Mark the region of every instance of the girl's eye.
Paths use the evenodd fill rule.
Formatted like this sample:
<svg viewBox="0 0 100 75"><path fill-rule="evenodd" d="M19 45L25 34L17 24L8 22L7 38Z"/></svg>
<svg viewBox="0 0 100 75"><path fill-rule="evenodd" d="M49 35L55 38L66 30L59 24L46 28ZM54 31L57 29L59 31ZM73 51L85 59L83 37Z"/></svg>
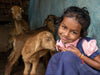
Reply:
<svg viewBox="0 0 100 75"><path fill-rule="evenodd" d="M66 29L66 26L62 26L63 29Z"/></svg>
<svg viewBox="0 0 100 75"><path fill-rule="evenodd" d="M73 34L77 34L77 32L72 31Z"/></svg>

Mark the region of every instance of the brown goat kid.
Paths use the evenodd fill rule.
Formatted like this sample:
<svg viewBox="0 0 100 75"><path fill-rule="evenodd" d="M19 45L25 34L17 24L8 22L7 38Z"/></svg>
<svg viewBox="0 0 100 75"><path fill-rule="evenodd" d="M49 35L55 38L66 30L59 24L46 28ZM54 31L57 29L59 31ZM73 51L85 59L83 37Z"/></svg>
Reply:
<svg viewBox="0 0 100 75"><path fill-rule="evenodd" d="M23 10L21 7L17 6L13 6L11 9L12 16L14 23L14 25L10 33L11 38L12 37L17 35L22 34L25 32L28 32L30 30L30 26L28 24L23 18L22 16Z"/></svg>
<svg viewBox="0 0 100 75"><path fill-rule="evenodd" d="M48 31L52 31L50 32L54 34L55 30L54 32L55 28L55 25L56 27L55 22L55 21L59 18L54 15L49 15L45 21L44 22L45 27L41 27L34 30L30 31L27 33L16 36L12 38L13 42L13 49L8 58L8 59L5 70L5 75L10 75L10 71L11 72L14 65L18 60L21 55L21 52L23 47L26 40L31 37L36 35L37 33L47 30ZM51 28L48 27L53 27L53 29Z"/></svg>
<svg viewBox="0 0 100 75"><path fill-rule="evenodd" d="M47 53L49 49L50 50L53 50L54 52L55 48L55 42L53 34L48 31L45 31L41 32L34 36L29 38L26 42L22 50L22 57L24 61L25 67L24 71L24 75L28 75L29 73L30 67L32 63L32 69L30 75L36 75L36 71L37 67L40 57L41 57Z"/></svg>

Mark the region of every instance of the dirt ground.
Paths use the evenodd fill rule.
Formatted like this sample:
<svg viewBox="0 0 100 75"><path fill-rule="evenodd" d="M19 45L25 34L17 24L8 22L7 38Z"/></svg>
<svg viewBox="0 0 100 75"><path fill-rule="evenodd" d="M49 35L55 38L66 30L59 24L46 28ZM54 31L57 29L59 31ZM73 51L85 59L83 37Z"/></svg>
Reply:
<svg viewBox="0 0 100 75"><path fill-rule="evenodd" d="M5 25L0 25L0 75L4 75L5 67L7 59L8 55L9 56L11 49L9 49L9 44L8 43L9 35L8 37L9 33L8 35L9 29L12 27L8 25L10 24L3 24ZM13 67L13 69L11 73L11 75L23 75L24 65L24 64L21 58L19 59L19 63ZM44 63L40 61L39 66L38 64L37 75L44 75L45 71L45 69L43 64Z"/></svg>
<svg viewBox="0 0 100 75"><path fill-rule="evenodd" d="M21 62L16 63L18 64L14 66L12 71L11 74L12 75L23 75L24 65L24 64L21 58L18 60ZM9 51L8 53L4 52L1 52L0 55L0 75L4 75L5 67L7 59L8 54L9 56ZM45 69L43 64L44 63L40 61L39 66L38 64L37 75L44 75L45 73Z"/></svg>

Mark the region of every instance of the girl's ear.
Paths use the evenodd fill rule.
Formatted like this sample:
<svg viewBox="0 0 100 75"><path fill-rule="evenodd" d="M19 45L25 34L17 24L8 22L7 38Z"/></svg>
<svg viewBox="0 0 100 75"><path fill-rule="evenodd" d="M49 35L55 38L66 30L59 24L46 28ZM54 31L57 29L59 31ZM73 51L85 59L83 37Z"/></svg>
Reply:
<svg viewBox="0 0 100 75"><path fill-rule="evenodd" d="M80 35L79 39L83 38L81 37Z"/></svg>
<svg viewBox="0 0 100 75"><path fill-rule="evenodd" d="M83 34L85 37L87 35L87 31L86 30Z"/></svg>
<svg viewBox="0 0 100 75"><path fill-rule="evenodd" d="M83 31L81 31L80 36L83 37L87 36L88 32L85 30Z"/></svg>

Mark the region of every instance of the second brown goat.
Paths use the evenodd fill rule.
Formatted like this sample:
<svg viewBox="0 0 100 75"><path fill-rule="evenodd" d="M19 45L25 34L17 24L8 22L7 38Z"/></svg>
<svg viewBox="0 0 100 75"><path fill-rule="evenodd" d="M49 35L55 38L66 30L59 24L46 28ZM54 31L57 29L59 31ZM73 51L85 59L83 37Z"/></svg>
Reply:
<svg viewBox="0 0 100 75"><path fill-rule="evenodd" d="M30 67L31 69L31 65L32 63L32 68L30 74L31 75L36 75L37 66L40 58L41 57L47 53L49 51L47 50L51 50L54 51L55 49L55 42L53 34L48 31L43 31L34 36L29 38L26 42L22 50L22 57L24 61L25 67L24 71L24 75L28 75L29 73Z"/></svg>

